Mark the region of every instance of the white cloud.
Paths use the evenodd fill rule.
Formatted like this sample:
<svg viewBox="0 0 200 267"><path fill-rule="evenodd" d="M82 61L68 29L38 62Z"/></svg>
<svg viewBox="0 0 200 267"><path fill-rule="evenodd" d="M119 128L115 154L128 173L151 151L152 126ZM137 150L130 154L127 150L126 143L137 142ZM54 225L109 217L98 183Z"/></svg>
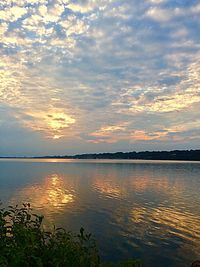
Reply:
<svg viewBox="0 0 200 267"><path fill-rule="evenodd" d="M196 5L191 7L191 12L196 13L200 13L200 4L198 4Z"/></svg>
<svg viewBox="0 0 200 267"><path fill-rule="evenodd" d="M167 22L171 20L175 19L178 17L190 16L195 13L199 13L200 11L200 7L198 4L196 7L192 6L191 8L182 7L166 8L156 6L152 7L150 7L146 13L146 16L151 18L156 21L161 22Z"/></svg>
<svg viewBox="0 0 200 267"><path fill-rule="evenodd" d="M167 22L171 20L173 16L172 11L170 10L160 8L156 7L152 7L147 11L146 15L156 21L163 22Z"/></svg>
<svg viewBox="0 0 200 267"><path fill-rule="evenodd" d="M153 4L160 4L166 2L168 0L146 0L149 2Z"/></svg>
<svg viewBox="0 0 200 267"><path fill-rule="evenodd" d="M4 22L5 23L1 23L0 26L0 35L2 38L7 31L8 29L8 24Z"/></svg>
<svg viewBox="0 0 200 267"><path fill-rule="evenodd" d="M67 7L68 8L72 10L72 11L76 13L76 12L85 13L93 11L93 9L94 9L98 7L98 1L89 0L91 1L86 1L86 3L82 2L84 3L69 3Z"/></svg>
<svg viewBox="0 0 200 267"><path fill-rule="evenodd" d="M0 10L0 17L1 19L6 21L13 22L17 20L27 13L27 9L22 7L17 6L13 6L9 8L7 8L4 10Z"/></svg>
<svg viewBox="0 0 200 267"><path fill-rule="evenodd" d="M34 26L38 26L38 24L43 22L43 21L42 17L36 14L32 14L32 15L23 20L22 24L23 26L26 25Z"/></svg>
<svg viewBox="0 0 200 267"><path fill-rule="evenodd" d="M38 9L39 13L39 15L44 17L47 13L47 6L45 5L39 5Z"/></svg>
<svg viewBox="0 0 200 267"><path fill-rule="evenodd" d="M171 34L172 38L176 38L177 39L182 38L180 39L187 37L189 34L189 32L187 28L186 27L182 27L182 28L177 29Z"/></svg>
<svg viewBox="0 0 200 267"><path fill-rule="evenodd" d="M44 18L46 20L44 21L51 22L58 22L61 18L61 16L65 9L64 6L65 5L56 4L52 5L49 9L48 7L48 10Z"/></svg>
<svg viewBox="0 0 200 267"><path fill-rule="evenodd" d="M83 20L78 19L74 16L69 16L67 20L64 20L60 22L60 25L65 29L67 36L69 36L75 34L81 34L86 33L89 27Z"/></svg>
<svg viewBox="0 0 200 267"><path fill-rule="evenodd" d="M15 4L21 6L23 6L29 4L27 5L31 5L42 4L40 5L44 4L47 4L48 2L48 0L14 0ZM13 0L11 0L11 3L13 3Z"/></svg>

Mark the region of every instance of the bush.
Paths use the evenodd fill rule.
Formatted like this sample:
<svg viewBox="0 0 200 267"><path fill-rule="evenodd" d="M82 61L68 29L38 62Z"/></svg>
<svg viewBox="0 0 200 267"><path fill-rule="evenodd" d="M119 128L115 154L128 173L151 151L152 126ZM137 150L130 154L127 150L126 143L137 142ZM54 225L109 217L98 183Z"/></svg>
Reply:
<svg viewBox="0 0 200 267"><path fill-rule="evenodd" d="M42 227L43 216L33 214L29 204L24 204L23 207L15 207L9 206L9 209L1 208L0 211L0 266L3 267L77 267L139 267L140 263L137 261L131 261L115 264L111 264L101 263L100 260L97 248L96 243L91 234L86 234L83 228L80 229L80 232L77 236L61 228L55 228L51 231L45 231Z"/></svg>

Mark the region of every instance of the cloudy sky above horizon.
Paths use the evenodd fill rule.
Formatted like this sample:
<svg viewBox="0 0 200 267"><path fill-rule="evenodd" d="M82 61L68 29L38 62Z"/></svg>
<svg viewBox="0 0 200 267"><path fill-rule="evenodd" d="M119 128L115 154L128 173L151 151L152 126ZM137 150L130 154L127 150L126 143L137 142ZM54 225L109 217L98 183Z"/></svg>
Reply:
<svg viewBox="0 0 200 267"><path fill-rule="evenodd" d="M200 131L200 0L81 0L0 0L0 142L0 155L47 155L113 151L191 149L199 148Z"/></svg>

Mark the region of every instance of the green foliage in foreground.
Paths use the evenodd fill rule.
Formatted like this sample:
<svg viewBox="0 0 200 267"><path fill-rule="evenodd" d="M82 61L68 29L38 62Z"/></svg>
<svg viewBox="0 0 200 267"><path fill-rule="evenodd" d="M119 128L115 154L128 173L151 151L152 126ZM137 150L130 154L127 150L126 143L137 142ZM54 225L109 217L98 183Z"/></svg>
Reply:
<svg viewBox="0 0 200 267"><path fill-rule="evenodd" d="M21 208L9 206L9 209L0 208L0 267L78 267L140 267L140 263L137 261L129 261L116 264L112 264L101 263L95 241L90 234L85 234L84 230L82 227L79 234L75 235L70 232L68 232L61 228L55 228L51 231L45 231L42 227L43 216L41 216L32 213L29 203Z"/></svg>

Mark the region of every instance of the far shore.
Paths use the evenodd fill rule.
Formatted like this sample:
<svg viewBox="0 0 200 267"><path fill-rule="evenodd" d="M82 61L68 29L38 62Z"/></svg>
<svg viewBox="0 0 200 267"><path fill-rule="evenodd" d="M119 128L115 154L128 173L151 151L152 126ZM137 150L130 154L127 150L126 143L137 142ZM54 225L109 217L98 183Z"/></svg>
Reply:
<svg viewBox="0 0 200 267"><path fill-rule="evenodd" d="M74 159L79 160L77 159L90 160L155 160L176 161L200 161L200 149L198 150L184 150L162 151L152 151L134 152L136 151L130 152L125 152L103 153L95 153L85 154L69 155L65 155L59 156L58 155L48 156L0 156L0 159L70 159Z"/></svg>

